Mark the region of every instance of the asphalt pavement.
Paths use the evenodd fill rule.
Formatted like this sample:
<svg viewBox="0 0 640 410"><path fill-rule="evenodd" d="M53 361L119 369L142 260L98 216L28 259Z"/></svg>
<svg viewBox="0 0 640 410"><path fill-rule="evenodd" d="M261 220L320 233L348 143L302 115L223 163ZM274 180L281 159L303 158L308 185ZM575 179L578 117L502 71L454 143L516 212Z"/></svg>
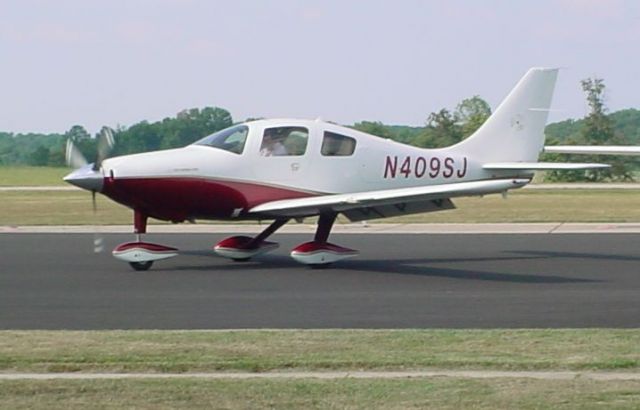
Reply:
<svg viewBox="0 0 640 410"><path fill-rule="evenodd" d="M181 256L156 263L149 272L134 272L127 264L113 258L109 252L93 254L93 235L78 233L0 233L0 329L233 329L256 328L488 328L639 327L640 319L640 233L497 234L333 234L331 240L335 243L360 250L360 256L320 270L300 265L287 256L291 248L310 239L310 234L275 234L272 239L281 243L280 249L249 262L237 263L215 256L210 248L227 234L149 234L144 240L179 247ZM132 240L131 234L105 234L107 250L120 243Z"/></svg>

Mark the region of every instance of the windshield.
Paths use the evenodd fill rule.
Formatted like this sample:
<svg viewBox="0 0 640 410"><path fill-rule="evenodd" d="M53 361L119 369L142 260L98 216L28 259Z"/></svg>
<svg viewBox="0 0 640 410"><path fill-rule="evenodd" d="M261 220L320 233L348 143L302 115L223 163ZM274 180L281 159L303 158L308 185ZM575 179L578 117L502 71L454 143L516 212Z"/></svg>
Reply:
<svg viewBox="0 0 640 410"><path fill-rule="evenodd" d="M202 145L222 149L237 154L241 154L243 151L249 129L247 125L238 125L217 132L193 143L196 145Z"/></svg>

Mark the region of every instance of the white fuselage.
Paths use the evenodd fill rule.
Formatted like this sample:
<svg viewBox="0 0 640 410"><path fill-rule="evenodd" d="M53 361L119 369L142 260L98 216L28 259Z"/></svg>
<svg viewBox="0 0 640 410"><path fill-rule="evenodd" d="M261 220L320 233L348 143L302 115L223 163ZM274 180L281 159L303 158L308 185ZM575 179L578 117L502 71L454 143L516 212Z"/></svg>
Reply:
<svg viewBox="0 0 640 410"><path fill-rule="evenodd" d="M238 154L202 145L190 145L184 148L118 157L106 160L103 167L107 176L112 174L116 179L127 178L200 178L204 179L238 181L283 187L294 190L320 194L355 192L440 184L503 177L486 171L467 153L450 148L438 149L423 149L380 138L352 129L325 122L305 120L271 120L248 123L249 132L243 152ZM261 137L265 128L290 126L305 127L310 131L305 154L288 156L261 156L260 151ZM352 155L344 156L326 156L321 154L321 146L325 130L354 138L357 144Z"/></svg>

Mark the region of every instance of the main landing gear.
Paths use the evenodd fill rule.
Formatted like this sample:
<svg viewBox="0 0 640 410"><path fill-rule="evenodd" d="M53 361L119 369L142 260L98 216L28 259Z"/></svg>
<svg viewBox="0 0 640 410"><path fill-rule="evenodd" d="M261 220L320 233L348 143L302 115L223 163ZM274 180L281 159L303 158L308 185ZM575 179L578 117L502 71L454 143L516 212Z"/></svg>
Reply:
<svg viewBox="0 0 640 410"><path fill-rule="evenodd" d="M318 221L317 228L313 241L304 243L294 248L291 253L291 257L298 262L318 268L325 267L334 262L358 255L358 251L333 244L327 242L331 229L338 214L333 212L329 213L321 214Z"/></svg>
<svg viewBox="0 0 640 410"><path fill-rule="evenodd" d="M141 235L146 233L147 216L136 210L134 213L134 231L136 235L136 241L124 243L117 246L112 252L113 256L118 259L128 262L131 267L137 271L146 271L152 266L154 261L170 258L178 255L178 249L158 244L141 241Z"/></svg>
<svg viewBox="0 0 640 410"><path fill-rule="evenodd" d="M327 242L332 227L338 214L331 212L320 215L314 240L300 245L294 248L291 253L292 258L301 263L316 267L323 267L340 260L358 255L358 251L346 248ZM247 236L235 236L224 239L214 246L215 253L236 261L246 261L253 257L273 250L279 247L277 243L266 241L269 236L288 222L289 218L282 218L274 221L271 225L258 235L252 238Z"/></svg>
<svg viewBox="0 0 640 410"><path fill-rule="evenodd" d="M267 236L268 237L288 222L288 218L277 219L268 227L258 235L252 238L247 236L235 236L224 239L214 246L214 251L221 256L237 261L246 261L255 256L269 252L278 248L278 243L266 241Z"/></svg>

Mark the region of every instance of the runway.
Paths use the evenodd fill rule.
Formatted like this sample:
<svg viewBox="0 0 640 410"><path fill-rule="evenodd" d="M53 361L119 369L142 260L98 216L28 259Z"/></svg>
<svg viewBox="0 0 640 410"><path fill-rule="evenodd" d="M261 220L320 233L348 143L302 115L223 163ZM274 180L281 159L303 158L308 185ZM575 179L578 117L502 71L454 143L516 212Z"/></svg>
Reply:
<svg viewBox="0 0 640 410"><path fill-rule="evenodd" d="M94 255L92 234L58 234L4 233L0 235L0 329L229 329L258 328L483 328L639 327L640 319L640 235L628 233L604 234L332 234L332 242L361 250L359 258L338 262L331 269L315 270L298 264L287 255L293 246L309 240L309 234L277 234L272 238L282 245L277 251L242 264L219 258L208 249L227 234L149 234L144 239L181 248L180 257L156 263L149 272L135 272L107 252ZM131 234L106 234L106 249L132 239Z"/></svg>

